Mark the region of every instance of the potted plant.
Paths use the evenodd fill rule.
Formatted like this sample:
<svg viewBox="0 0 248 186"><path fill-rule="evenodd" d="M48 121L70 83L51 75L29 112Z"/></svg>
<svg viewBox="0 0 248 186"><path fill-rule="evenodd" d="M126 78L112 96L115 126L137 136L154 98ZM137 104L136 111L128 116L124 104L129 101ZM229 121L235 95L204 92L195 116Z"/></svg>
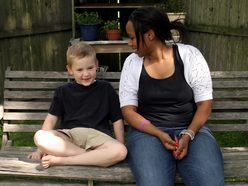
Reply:
<svg viewBox="0 0 248 186"><path fill-rule="evenodd" d="M179 12L183 12L184 8L184 4L183 4L182 0L163 0L162 3L158 4L157 3L157 7L164 9L167 12L172 12L176 13Z"/></svg>
<svg viewBox="0 0 248 186"><path fill-rule="evenodd" d="M108 39L111 40L119 40L121 33L120 25L119 20L120 19L116 19L116 20L109 21L111 20L106 21L102 27L101 28L102 31L106 32L107 36Z"/></svg>
<svg viewBox="0 0 248 186"><path fill-rule="evenodd" d="M153 6L156 6L166 11L167 14L171 22L172 21L178 19L180 19L184 24L185 18L186 13L182 11L184 11L184 5L182 1L183 0L163 0L162 3L160 3Z"/></svg>
<svg viewBox="0 0 248 186"><path fill-rule="evenodd" d="M170 21L173 21L177 19L181 19L179 20L183 23L185 22L185 18L186 14L184 11L184 2L183 4L182 0L163 0L162 3L161 3L154 5L164 10L167 14ZM178 41L179 35L179 34L176 30L172 30L171 32L173 37L175 41Z"/></svg>
<svg viewBox="0 0 248 186"><path fill-rule="evenodd" d="M103 23L103 21L100 15L99 16L97 12L91 12L89 13L85 11L81 14L75 12L75 22L77 22L80 27L83 40L88 41L92 40L96 40L98 39L99 29L99 24Z"/></svg>

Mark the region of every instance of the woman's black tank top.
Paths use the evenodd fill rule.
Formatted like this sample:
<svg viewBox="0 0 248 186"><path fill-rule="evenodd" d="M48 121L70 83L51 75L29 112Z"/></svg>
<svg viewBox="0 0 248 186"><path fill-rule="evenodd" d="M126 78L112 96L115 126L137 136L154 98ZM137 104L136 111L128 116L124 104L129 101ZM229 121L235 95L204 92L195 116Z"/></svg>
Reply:
<svg viewBox="0 0 248 186"><path fill-rule="evenodd" d="M173 45L173 52L175 68L175 71L173 75L167 78L163 79L155 79L149 76L143 64L142 71L140 77L139 83L138 100L138 107L137 112L148 120L150 120L152 124L158 127L169 127L186 126L190 124L193 118L196 111L196 105L193 96L193 92L191 88L186 81L184 75L184 66L178 51L177 45Z"/></svg>

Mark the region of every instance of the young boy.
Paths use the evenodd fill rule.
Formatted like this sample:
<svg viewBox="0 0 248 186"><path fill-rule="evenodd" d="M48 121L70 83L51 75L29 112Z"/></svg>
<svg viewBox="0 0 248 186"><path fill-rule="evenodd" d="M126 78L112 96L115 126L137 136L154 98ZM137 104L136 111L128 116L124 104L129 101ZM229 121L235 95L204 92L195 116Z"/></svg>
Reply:
<svg viewBox="0 0 248 186"><path fill-rule="evenodd" d="M91 165L107 167L123 160L126 156L127 150L124 144L124 126L120 109L119 101L117 93L107 81L95 80L98 63L94 49L88 44L79 43L71 46L67 52L67 70L74 76L75 81L62 85L56 89L48 114L44 122L41 130L37 131L34 137L34 141L38 148L36 152L29 154L27 158L34 159L42 159L42 165L45 169L52 165ZM112 138L112 135L109 124L110 119L113 123L116 139ZM59 130L53 130L60 116L61 118L61 125Z"/></svg>

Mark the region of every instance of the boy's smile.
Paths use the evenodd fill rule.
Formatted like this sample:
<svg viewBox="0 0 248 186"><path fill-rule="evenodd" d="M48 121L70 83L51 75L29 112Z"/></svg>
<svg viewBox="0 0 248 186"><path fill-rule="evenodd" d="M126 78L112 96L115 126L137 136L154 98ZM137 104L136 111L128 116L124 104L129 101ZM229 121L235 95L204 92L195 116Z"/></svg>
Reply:
<svg viewBox="0 0 248 186"><path fill-rule="evenodd" d="M78 58L74 59L71 69L67 64L67 69L69 72L69 73L73 75L77 83L84 86L88 86L95 82L96 75L96 71L98 66L98 62L95 62L94 58L91 56L87 56L85 57L80 59Z"/></svg>

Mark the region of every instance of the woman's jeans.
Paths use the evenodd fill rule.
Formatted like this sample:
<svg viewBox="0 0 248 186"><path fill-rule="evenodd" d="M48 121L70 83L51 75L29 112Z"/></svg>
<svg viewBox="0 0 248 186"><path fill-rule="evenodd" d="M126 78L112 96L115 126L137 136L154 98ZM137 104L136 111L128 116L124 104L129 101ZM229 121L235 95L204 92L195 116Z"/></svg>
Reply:
<svg viewBox="0 0 248 186"><path fill-rule="evenodd" d="M223 161L221 152L219 147L207 125L205 124L196 135L194 140L189 142L188 153L182 160L175 160L171 150L167 150L159 139L146 133L143 133L131 127L127 141L128 157L129 164L136 181L137 186L173 186L177 169L178 170L186 186L220 186L225 185L223 173ZM167 133L174 141L174 136L177 135L179 139L183 136L179 136L179 134L182 130L188 127L179 127L173 128L163 127L159 127L159 129Z"/></svg>

